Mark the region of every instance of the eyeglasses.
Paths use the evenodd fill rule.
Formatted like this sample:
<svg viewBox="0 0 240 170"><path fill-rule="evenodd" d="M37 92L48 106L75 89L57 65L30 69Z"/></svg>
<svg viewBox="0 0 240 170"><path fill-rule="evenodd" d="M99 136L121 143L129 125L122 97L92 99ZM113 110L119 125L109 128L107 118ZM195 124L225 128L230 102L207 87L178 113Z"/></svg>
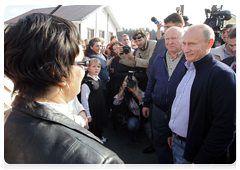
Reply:
<svg viewBox="0 0 240 170"><path fill-rule="evenodd" d="M135 40L137 39L141 39L143 37L141 36L139 36L137 37L132 38Z"/></svg>

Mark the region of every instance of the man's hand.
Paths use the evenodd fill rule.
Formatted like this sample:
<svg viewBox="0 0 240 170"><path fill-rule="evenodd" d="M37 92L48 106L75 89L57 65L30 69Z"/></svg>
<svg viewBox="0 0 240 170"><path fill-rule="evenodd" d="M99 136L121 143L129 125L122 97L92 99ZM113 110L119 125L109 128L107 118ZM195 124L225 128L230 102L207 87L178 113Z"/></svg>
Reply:
<svg viewBox="0 0 240 170"><path fill-rule="evenodd" d="M168 140L167 138L168 142L167 140L169 146L172 150L172 137L168 137Z"/></svg>
<svg viewBox="0 0 240 170"><path fill-rule="evenodd" d="M130 53L126 54L124 54L125 58L132 60L134 60L134 56Z"/></svg>
<svg viewBox="0 0 240 170"><path fill-rule="evenodd" d="M149 110L151 110L147 107L143 107L142 109L142 113L145 118L148 118L149 116Z"/></svg>
<svg viewBox="0 0 240 170"><path fill-rule="evenodd" d="M163 25L161 21L160 20L158 25L157 23L157 28L160 30Z"/></svg>
<svg viewBox="0 0 240 170"><path fill-rule="evenodd" d="M190 168L191 169L199 169L201 168L197 167L193 162Z"/></svg>

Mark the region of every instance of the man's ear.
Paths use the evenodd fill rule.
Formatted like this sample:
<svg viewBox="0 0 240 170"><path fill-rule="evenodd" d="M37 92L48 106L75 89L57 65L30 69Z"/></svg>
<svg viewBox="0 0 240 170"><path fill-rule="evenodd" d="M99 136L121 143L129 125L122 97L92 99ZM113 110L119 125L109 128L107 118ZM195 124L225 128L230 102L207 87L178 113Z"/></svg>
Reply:
<svg viewBox="0 0 240 170"><path fill-rule="evenodd" d="M214 39L210 39L208 42L208 44L207 49L211 49L214 43Z"/></svg>
<svg viewBox="0 0 240 170"><path fill-rule="evenodd" d="M181 28L183 28L183 26L180 22L177 26Z"/></svg>

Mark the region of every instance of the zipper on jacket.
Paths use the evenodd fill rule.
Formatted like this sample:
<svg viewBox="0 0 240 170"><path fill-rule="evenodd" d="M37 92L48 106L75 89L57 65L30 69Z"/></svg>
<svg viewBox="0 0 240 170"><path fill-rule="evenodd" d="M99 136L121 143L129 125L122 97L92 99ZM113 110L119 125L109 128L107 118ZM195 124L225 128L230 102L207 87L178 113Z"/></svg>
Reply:
<svg viewBox="0 0 240 170"><path fill-rule="evenodd" d="M166 70L167 70L168 75L169 79L168 77L168 82L169 82L171 77L169 77L169 75L167 67L165 60L165 58L163 58ZM167 85L166 98L166 105L168 101L167 102L168 91L168 87Z"/></svg>

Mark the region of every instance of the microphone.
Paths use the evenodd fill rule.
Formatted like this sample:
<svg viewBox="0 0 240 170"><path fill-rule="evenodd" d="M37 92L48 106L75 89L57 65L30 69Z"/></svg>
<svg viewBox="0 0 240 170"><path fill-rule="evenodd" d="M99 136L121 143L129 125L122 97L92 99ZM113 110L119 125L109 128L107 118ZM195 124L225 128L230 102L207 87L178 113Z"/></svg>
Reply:
<svg viewBox="0 0 240 170"><path fill-rule="evenodd" d="M152 23L153 21L156 25L160 23L159 22L156 18L157 17L152 17L151 19Z"/></svg>
<svg viewBox="0 0 240 170"><path fill-rule="evenodd" d="M86 61L74 62L75 65L83 66L87 66L86 67L90 65L90 60L84 60Z"/></svg>

